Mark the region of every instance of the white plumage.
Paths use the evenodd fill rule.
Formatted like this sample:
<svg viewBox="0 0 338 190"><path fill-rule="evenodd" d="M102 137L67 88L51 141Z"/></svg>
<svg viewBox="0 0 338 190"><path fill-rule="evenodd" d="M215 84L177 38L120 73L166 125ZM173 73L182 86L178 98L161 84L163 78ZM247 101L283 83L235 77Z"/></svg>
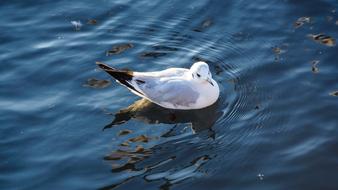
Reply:
<svg viewBox="0 0 338 190"><path fill-rule="evenodd" d="M180 109L184 110L195 109L200 109L211 105L216 102L219 96L219 87L216 81L212 79L208 64L204 62L195 62L190 69L180 68L170 68L165 70L154 72L138 72L119 70L108 66L102 63L98 62L97 65L111 75L121 84L125 86L135 94L163 107L171 109Z"/></svg>

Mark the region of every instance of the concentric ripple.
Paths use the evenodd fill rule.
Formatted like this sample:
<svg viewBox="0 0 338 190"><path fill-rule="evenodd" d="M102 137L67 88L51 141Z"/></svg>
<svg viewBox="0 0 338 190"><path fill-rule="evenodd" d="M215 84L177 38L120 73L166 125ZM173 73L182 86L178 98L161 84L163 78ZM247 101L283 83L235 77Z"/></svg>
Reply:
<svg viewBox="0 0 338 190"><path fill-rule="evenodd" d="M109 36L104 42L97 42L108 49L112 46L127 43L133 44L133 48L125 50L134 55L133 64L128 64L129 60L123 60L124 53L115 56L109 56L101 60L120 68L125 64L132 65L129 69L135 70L150 71L172 67L189 67L194 61L201 60L206 61L210 66L213 74L221 89L221 94L217 109L219 113L215 124L211 126L203 126L204 130L195 133L186 129L191 125L186 121L172 120L172 125L163 126L161 122L168 122L160 119L152 121L149 115L141 115L140 103L136 102L128 108L120 111L120 113L128 113L129 116L115 115L115 121L106 126L116 128L116 125L120 125L124 128L134 125L140 125L144 127L153 127L158 124L157 134L163 134L158 137L145 136L147 140L134 145L130 139L126 141L121 138L122 148L125 152L113 150L112 159L119 160L114 172L123 172L126 178L104 188L111 188L122 185L126 185L137 176L143 176L148 183L160 180L164 181L163 186L170 186L188 179L200 176L195 170L203 166L194 164L196 159L203 158L203 164L227 163L231 169L234 155L240 154L242 148L249 145L253 151L258 147L250 143L260 134L261 129L268 126L272 116L268 104L276 98L276 94L271 94L266 86L261 85L258 78L252 73L259 72L263 69L258 60L246 49L237 45L250 39L246 33L226 33L210 35L206 31L212 27L213 20L207 17L197 24L191 24L191 15L179 15L169 19L161 19L150 17L142 17L128 18L128 24L122 20L127 18L119 17L108 20L95 30L98 35ZM143 134L133 127L134 133ZM129 158L125 161L120 161L124 157ZM130 118L138 120L131 123ZM242 158L241 162L246 162L246 158ZM186 153L196 150L194 154ZM180 155L191 155L185 158ZM121 123L118 118L124 118ZM117 27L114 23L120 23ZM179 150L173 147L180 147ZM278 125L275 120L274 125Z"/></svg>

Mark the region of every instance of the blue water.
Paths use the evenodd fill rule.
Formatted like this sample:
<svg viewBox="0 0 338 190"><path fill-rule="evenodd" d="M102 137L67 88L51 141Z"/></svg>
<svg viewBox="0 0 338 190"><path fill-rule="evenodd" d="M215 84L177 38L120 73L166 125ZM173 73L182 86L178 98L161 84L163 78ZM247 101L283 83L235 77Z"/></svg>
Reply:
<svg viewBox="0 0 338 190"><path fill-rule="evenodd" d="M208 189L338 189L338 97L334 94L338 89L338 49L332 40L338 38L338 4L336 0L308 1L303 0L215 1L199 0L139 1L48 1L15 0L0 2L0 60L1 64L0 71L0 189ZM165 110L137 97L111 79L106 73L96 67L96 60L115 67L141 71L154 71L174 67L190 67L196 60L204 60L209 64L214 77L222 89L218 103L207 109L188 112ZM310 35L324 34L329 41L319 41ZM301 24L294 23L301 19Z"/></svg>

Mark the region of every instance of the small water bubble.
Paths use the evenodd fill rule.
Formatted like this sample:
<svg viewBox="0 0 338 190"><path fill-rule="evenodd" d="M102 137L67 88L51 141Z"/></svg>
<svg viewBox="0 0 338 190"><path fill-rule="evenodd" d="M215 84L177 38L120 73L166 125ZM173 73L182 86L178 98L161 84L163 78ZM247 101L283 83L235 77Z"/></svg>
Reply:
<svg viewBox="0 0 338 190"><path fill-rule="evenodd" d="M75 28L76 31L79 31L81 29L82 25L81 21L71 21L71 23Z"/></svg>
<svg viewBox="0 0 338 190"><path fill-rule="evenodd" d="M50 104L48 107L48 109L53 109L55 106L55 104Z"/></svg>
<svg viewBox="0 0 338 190"><path fill-rule="evenodd" d="M333 17L331 16L327 16L326 18L328 22L331 22L333 19Z"/></svg>
<svg viewBox="0 0 338 190"><path fill-rule="evenodd" d="M256 176L260 179L258 180L263 180L264 178L264 174L260 173Z"/></svg>

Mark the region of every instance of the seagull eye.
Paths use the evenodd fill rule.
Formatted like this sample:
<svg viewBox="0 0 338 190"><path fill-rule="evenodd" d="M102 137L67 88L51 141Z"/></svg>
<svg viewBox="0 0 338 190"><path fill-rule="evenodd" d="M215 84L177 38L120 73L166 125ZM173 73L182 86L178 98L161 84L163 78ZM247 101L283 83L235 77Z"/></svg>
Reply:
<svg viewBox="0 0 338 190"><path fill-rule="evenodd" d="M201 77L201 75L197 73L197 76L200 77Z"/></svg>

